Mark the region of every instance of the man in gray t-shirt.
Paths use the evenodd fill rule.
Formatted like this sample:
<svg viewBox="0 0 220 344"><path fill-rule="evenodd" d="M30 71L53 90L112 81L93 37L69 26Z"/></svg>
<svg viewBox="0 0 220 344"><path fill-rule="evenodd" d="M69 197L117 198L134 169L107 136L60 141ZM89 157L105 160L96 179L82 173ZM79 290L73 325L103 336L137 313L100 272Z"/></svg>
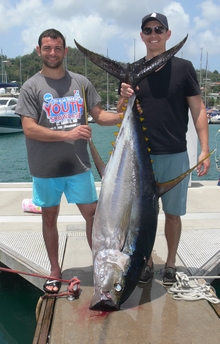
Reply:
<svg viewBox="0 0 220 344"><path fill-rule="evenodd" d="M26 142L30 172L33 177L33 203L42 207L43 235L51 266L50 278L44 283L44 292L56 294L59 290L61 285L59 279L61 275L61 270L58 261L58 243L57 220L61 197L64 192L68 203L76 203L86 222L86 230L87 238L90 248L92 247L92 227L97 199L94 181L91 171L91 167L87 150L87 140L91 138L91 128L86 124L85 115L85 102L90 115L94 118L95 122L101 125L115 125L121 122L120 115L104 111L100 105L100 98L93 86L88 79L81 75L67 71L63 68L63 60L67 53L65 39L61 33L54 29L48 29L41 34L38 41L37 52L43 62L42 70L25 82L21 89L16 110L21 117L24 133L26 137Z"/></svg>

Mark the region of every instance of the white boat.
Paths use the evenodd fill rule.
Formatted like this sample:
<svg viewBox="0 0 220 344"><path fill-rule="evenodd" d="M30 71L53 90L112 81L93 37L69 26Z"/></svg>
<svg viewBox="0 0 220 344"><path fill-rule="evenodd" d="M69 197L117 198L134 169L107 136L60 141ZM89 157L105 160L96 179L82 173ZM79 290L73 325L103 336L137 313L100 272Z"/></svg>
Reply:
<svg viewBox="0 0 220 344"><path fill-rule="evenodd" d="M95 121L92 116L88 114L88 123L95 123Z"/></svg>
<svg viewBox="0 0 220 344"><path fill-rule="evenodd" d="M117 108L115 107L110 107L109 110L106 111L110 112L117 113Z"/></svg>
<svg viewBox="0 0 220 344"><path fill-rule="evenodd" d="M209 123L212 124L220 124L220 114L216 114L218 115L212 116L209 118Z"/></svg>
<svg viewBox="0 0 220 344"><path fill-rule="evenodd" d="M7 134L21 132L23 131L20 116L15 113L15 109L18 99L14 97L9 96L7 97L3 95L1 96L0 97L0 134Z"/></svg>

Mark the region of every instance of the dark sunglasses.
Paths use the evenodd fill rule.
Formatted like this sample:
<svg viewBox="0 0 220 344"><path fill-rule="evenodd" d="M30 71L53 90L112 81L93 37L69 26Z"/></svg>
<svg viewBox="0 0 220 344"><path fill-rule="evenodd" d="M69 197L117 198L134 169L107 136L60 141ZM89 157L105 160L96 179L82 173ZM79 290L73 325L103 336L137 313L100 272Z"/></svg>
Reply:
<svg viewBox="0 0 220 344"><path fill-rule="evenodd" d="M145 35L151 35L152 31L155 30L153 31L157 34L161 34L165 32L166 31L168 30L164 27L160 26L157 26L153 28L153 29L149 27L143 28L142 31Z"/></svg>

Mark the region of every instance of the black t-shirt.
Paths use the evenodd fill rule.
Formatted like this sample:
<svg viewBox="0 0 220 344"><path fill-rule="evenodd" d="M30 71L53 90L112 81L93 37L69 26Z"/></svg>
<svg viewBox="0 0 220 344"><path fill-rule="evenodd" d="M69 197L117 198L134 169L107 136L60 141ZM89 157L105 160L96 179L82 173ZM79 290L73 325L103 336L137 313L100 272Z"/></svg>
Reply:
<svg viewBox="0 0 220 344"><path fill-rule="evenodd" d="M186 97L194 96L200 94L200 90L197 79L196 74L191 62L180 58L173 57L160 70L152 73L139 83L139 91L135 91L143 112L141 116L144 118L142 125L148 129L143 132L148 139L148 144L152 154L171 154L186 151L186 136L188 121L188 105Z"/></svg>

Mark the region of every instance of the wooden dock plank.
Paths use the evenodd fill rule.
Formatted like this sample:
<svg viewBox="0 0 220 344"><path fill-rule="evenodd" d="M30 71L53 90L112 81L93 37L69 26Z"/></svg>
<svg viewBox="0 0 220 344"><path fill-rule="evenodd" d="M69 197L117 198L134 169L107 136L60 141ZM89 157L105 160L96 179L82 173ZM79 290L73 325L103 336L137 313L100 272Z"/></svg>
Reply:
<svg viewBox="0 0 220 344"><path fill-rule="evenodd" d="M48 337L52 320L54 307L55 305L55 298L47 298L49 299L44 299L42 303L41 308L37 322L37 324L34 337L32 344L46 344L48 341Z"/></svg>

